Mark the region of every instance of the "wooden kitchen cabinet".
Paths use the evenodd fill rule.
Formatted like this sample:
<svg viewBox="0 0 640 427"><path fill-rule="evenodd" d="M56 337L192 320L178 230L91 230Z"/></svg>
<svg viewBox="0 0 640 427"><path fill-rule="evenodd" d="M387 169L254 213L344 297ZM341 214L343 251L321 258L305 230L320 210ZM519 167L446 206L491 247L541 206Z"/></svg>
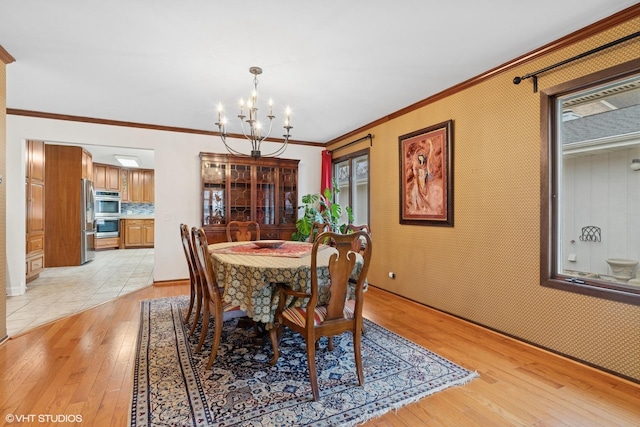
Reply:
<svg viewBox="0 0 640 427"><path fill-rule="evenodd" d="M153 247L154 245L154 232L155 224L153 219L151 220L145 220L145 223L143 229L143 239L145 246L149 246Z"/></svg>
<svg viewBox="0 0 640 427"><path fill-rule="evenodd" d="M144 247L154 247L154 219L122 219L121 230L121 243L123 248Z"/></svg>
<svg viewBox="0 0 640 427"><path fill-rule="evenodd" d="M92 157L90 153L78 146L45 144L45 154L48 166L45 170L45 178L47 185L45 196L47 219L45 223L45 233L47 237L44 243L45 259L45 267L56 267L81 265L82 257L82 251L80 233L83 227L81 213L81 180L92 175Z"/></svg>
<svg viewBox="0 0 640 427"><path fill-rule="evenodd" d="M119 191L120 189L120 168L116 166L104 164L94 163L93 165L94 187L96 190Z"/></svg>
<svg viewBox="0 0 640 427"><path fill-rule="evenodd" d="M121 197L121 202L129 202L129 170L125 168L120 168L119 177L119 189Z"/></svg>
<svg viewBox="0 0 640 427"><path fill-rule="evenodd" d="M129 183L130 189L129 198L129 202L134 203L141 203L143 198L143 185L142 172L139 170L129 170Z"/></svg>
<svg viewBox="0 0 640 427"><path fill-rule="evenodd" d="M115 248L119 248L120 246L120 237L115 237L97 238L97 236L94 240L94 245L96 250L101 249Z"/></svg>
<svg viewBox="0 0 640 427"><path fill-rule="evenodd" d="M261 239L275 239L290 240L291 236L296 230L297 210L298 160L271 158L261 158L257 159L233 156L226 154L200 153L201 163L201 224L205 230L209 243L213 243L226 241L226 225L228 221L235 220L243 221L252 220L260 223Z"/></svg>
<svg viewBox="0 0 640 427"><path fill-rule="evenodd" d="M123 202L134 203L154 203L155 184L154 183L154 170L144 169L126 169L122 168L120 172L121 183L120 181L121 201Z"/></svg>
<svg viewBox="0 0 640 427"><path fill-rule="evenodd" d="M26 202L26 280L29 281L37 278L44 269L45 219L45 145L44 141L38 141L28 140L26 143Z"/></svg>
<svg viewBox="0 0 640 427"><path fill-rule="evenodd" d="M87 151L83 149L81 157L82 156L81 160L82 164L82 178L87 179L93 181L93 169L92 154Z"/></svg>
<svg viewBox="0 0 640 427"><path fill-rule="evenodd" d="M142 170L142 182L143 186L142 195L142 203L154 203L155 184L154 183L154 170Z"/></svg>

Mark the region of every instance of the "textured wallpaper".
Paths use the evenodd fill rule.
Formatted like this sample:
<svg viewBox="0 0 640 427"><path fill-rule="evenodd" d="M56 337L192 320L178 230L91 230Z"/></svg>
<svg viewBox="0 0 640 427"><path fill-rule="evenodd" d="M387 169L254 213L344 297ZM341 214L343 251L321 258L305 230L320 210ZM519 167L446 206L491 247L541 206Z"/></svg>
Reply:
<svg viewBox="0 0 640 427"><path fill-rule="evenodd" d="M543 287L539 283L540 221L540 95L533 92L530 79L514 86L513 77L527 74L637 31L640 26L639 17L589 39L506 72L477 85L368 130L375 136L370 153L371 207L370 220L374 236L374 248L369 280L374 285L419 302L640 381L640 307ZM453 119L454 228L399 225L399 183L398 136ZM546 73L539 77L540 90L637 58L640 51L640 39L632 41ZM389 279L388 272L395 272L397 278Z"/></svg>

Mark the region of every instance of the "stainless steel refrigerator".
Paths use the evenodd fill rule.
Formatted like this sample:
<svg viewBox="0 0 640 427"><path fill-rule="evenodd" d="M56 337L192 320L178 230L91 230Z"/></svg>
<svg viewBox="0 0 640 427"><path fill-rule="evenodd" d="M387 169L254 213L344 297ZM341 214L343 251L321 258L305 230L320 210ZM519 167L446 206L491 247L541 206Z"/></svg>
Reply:
<svg viewBox="0 0 640 427"><path fill-rule="evenodd" d="M95 258L95 246L94 239L96 231L95 210L95 195L93 182L86 179L81 179L81 203L80 207L81 211L81 226L80 235L81 241L80 260L80 264L85 264Z"/></svg>

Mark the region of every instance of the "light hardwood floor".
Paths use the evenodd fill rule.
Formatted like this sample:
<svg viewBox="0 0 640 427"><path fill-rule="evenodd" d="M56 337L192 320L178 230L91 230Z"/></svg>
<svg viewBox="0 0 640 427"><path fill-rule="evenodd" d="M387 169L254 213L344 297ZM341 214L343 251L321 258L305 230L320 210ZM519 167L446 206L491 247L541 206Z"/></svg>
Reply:
<svg viewBox="0 0 640 427"><path fill-rule="evenodd" d="M480 377L463 386L451 388L367 422L369 426L640 426L640 385L630 382L563 358L371 287L365 299L365 316L452 361L479 373ZM186 285L145 288L89 310L41 327L3 343L0 347L0 413L3 423L7 415L55 414L80 415L83 422L75 425L127 426L132 390L133 359L138 331L140 300L189 293Z"/></svg>

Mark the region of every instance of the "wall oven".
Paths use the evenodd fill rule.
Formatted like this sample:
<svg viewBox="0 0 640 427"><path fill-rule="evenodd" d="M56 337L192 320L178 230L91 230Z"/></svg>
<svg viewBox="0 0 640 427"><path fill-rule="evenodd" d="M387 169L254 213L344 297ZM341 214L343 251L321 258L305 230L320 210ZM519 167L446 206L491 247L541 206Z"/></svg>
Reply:
<svg viewBox="0 0 640 427"><path fill-rule="evenodd" d="M120 221L119 217L101 217L96 219L96 238L118 237L120 229Z"/></svg>
<svg viewBox="0 0 640 427"><path fill-rule="evenodd" d="M95 190L95 214L96 218L115 217L120 217L121 211L121 203L120 192L116 191L111 191Z"/></svg>
<svg viewBox="0 0 640 427"><path fill-rule="evenodd" d="M120 193L116 191L95 190L95 206L96 228L96 238L119 237L120 227L121 203Z"/></svg>

